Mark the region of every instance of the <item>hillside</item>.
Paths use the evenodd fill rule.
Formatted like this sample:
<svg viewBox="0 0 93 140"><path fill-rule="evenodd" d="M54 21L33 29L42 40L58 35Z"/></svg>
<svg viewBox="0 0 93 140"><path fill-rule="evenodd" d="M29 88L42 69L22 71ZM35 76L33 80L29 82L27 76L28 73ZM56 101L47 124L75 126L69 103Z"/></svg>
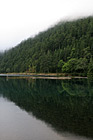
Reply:
<svg viewBox="0 0 93 140"><path fill-rule="evenodd" d="M87 17L89 18L79 19L75 21L69 21L60 23L51 28L46 31L40 33L33 38L30 38L22 42L15 47L7 51L6 51L2 54L0 54L0 73L19 72L40 72L47 73L52 72L50 73L58 72L79 74L83 73L84 77L88 74L92 74L93 72L93 17Z"/></svg>

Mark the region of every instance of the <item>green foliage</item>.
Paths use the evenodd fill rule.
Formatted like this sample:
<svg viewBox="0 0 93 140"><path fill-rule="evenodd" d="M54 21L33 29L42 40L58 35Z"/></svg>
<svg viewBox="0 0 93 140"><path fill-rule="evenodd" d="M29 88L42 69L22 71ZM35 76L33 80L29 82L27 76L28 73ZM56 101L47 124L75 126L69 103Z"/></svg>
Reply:
<svg viewBox="0 0 93 140"><path fill-rule="evenodd" d="M0 53L0 73L15 72L47 72L45 73L54 72L59 72L76 73L74 72L81 73L85 73L85 75L90 72L89 71L88 66L90 62L90 60L93 55L93 17L87 17L89 18L80 19L75 21L67 22L60 23L44 32L40 33L33 38L30 38L22 42L15 47L3 53Z"/></svg>
<svg viewBox="0 0 93 140"><path fill-rule="evenodd" d="M88 69L88 75L89 79L93 80L93 58L91 58L90 61Z"/></svg>
<svg viewBox="0 0 93 140"><path fill-rule="evenodd" d="M80 58L79 60L78 58L76 69L77 72L80 73L78 72L82 73L85 72L83 73L87 73L88 65L88 60L85 58Z"/></svg>
<svg viewBox="0 0 93 140"><path fill-rule="evenodd" d="M75 58L71 58L70 60L63 65L62 70L63 72L68 73L70 72L71 73L75 72L76 67L77 63L78 60Z"/></svg>
<svg viewBox="0 0 93 140"><path fill-rule="evenodd" d="M62 60L61 59L58 63L59 72L61 72L61 70L64 64L64 61Z"/></svg>

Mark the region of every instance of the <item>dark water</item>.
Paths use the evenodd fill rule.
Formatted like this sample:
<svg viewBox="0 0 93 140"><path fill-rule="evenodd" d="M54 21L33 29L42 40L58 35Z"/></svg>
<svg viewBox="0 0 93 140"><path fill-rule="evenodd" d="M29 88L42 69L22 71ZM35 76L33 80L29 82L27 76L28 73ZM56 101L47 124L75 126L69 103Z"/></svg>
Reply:
<svg viewBox="0 0 93 140"><path fill-rule="evenodd" d="M0 140L92 140L93 138L93 83L85 79L60 80L37 79L31 80L33 79L8 79L0 77Z"/></svg>

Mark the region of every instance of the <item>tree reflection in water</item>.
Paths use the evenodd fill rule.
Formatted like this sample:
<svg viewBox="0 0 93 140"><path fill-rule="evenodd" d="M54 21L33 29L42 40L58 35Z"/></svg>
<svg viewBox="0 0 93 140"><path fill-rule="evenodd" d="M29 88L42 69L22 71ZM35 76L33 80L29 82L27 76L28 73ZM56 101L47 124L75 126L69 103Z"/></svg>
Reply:
<svg viewBox="0 0 93 140"><path fill-rule="evenodd" d="M58 132L59 133L64 132L68 132L84 136L93 138L93 88L92 84L93 84L86 79L82 79L62 80L58 80L38 79L8 79L8 81L4 78L0 78L0 92L1 96L6 97L20 107L28 112L32 112L33 115L37 118L44 121L52 126L54 130Z"/></svg>

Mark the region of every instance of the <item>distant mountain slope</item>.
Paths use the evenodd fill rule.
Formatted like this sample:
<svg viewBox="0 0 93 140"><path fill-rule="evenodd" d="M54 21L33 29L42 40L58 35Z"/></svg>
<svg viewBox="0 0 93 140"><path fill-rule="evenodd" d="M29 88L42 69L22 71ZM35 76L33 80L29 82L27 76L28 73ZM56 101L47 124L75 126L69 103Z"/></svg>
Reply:
<svg viewBox="0 0 93 140"><path fill-rule="evenodd" d="M93 17L87 17L89 18L79 19L79 20L60 23L44 32L40 33L36 36L34 38L30 38L24 41L15 47L5 52L4 54L0 55L0 71L1 73L12 72L27 72L25 71L32 72L54 72L75 73L84 73L85 75L93 70Z"/></svg>

